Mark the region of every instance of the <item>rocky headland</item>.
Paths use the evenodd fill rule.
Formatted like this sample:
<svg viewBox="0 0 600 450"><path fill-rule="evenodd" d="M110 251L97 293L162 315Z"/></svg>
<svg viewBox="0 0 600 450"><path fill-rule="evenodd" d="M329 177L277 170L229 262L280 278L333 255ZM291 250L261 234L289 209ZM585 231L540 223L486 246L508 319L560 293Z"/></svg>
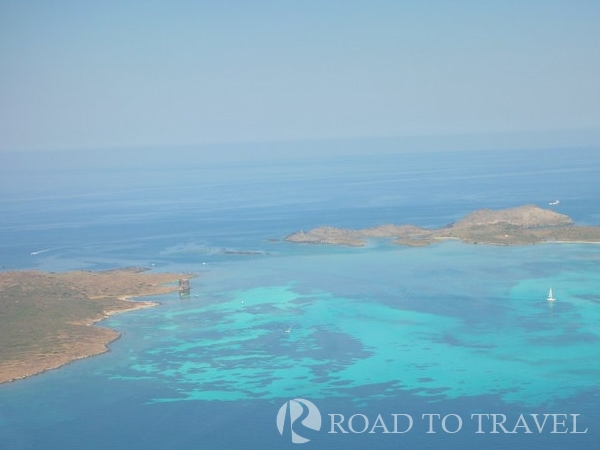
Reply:
<svg viewBox="0 0 600 450"><path fill-rule="evenodd" d="M153 302L128 300L133 297L163 294L178 290L177 280L188 279L191 275L159 273L151 273L139 268L131 268L98 272L80 271L61 273L48 273L36 271L13 271L0 273L0 383L15 380L56 368L75 360L107 352L107 344L119 337L119 332L93 324L113 314L157 305Z"/></svg>
<svg viewBox="0 0 600 450"><path fill-rule="evenodd" d="M498 210L483 209L472 212L462 219L445 227L434 229L428 229L410 225L398 225L388 224L362 229L347 229L328 226L319 227L305 232L301 231L288 235L284 240L299 243L356 246L364 246L370 238L390 238L397 244L412 246L423 246L444 240L457 239L467 243L476 244L505 245L525 245L549 242L589 242L600 243L600 227L575 225L572 219L566 215L532 205L525 205L513 208Z"/></svg>

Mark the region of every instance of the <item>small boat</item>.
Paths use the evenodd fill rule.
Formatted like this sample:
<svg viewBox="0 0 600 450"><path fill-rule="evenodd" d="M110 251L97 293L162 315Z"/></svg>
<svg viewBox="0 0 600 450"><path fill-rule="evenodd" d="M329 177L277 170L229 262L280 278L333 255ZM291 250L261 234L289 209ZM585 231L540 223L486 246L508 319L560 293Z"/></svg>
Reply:
<svg viewBox="0 0 600 450"><path fill-rule="evenodd" d="M550 287L547 299L548 302L552 302L556 301L556 299L553 295L553 291Z"/></svg>
<svg viewBox="0 0 600 450"><path fill-rule="evenodd" d="M552 206L560 204L560 200L556 199L557 200L554 200L548 203L548 205Z"/></svg>
<svg viewBox="0 0 600 450"><path fill-rule="evenodd" d="M285 331L286 334L288 334L292 332L292 327L288 327Z"/></svg>

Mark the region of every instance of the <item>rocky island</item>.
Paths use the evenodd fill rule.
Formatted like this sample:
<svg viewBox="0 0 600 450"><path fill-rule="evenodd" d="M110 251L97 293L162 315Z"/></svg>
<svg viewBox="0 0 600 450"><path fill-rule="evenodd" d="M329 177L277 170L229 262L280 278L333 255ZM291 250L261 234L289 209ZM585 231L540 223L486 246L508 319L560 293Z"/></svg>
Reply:
<svg viewBox="0 0 600 450"><path fill-rule="evenodd" d="M119 333L113 330L92 325L112 314L157 305L153 302L128 300L133 297L163 294L178 290L177 280L189 279L190 275L151 273L139 268L130 268L98 272L80 271L61 273L47 273L36 271L13 271L0 273L0 383L7 382L59 367L72 361L102 353L107 351L107 344L119 337Z"/></svg>
<svg viewBox="0 0 600 450"><path fill-rule="evenodd" d="M532 205L525 205L520 207L498 210L481 209L471 213L459 221L438 229L428 229L410 225L397 225L389 224L357 230L325 226L316 228L306 232L300 231L287 236L285 240L298 243L323 244L355 246L364 246L370 238L392 238L396 244L412 246L422 246L448 239L458 239L464 242L475 244L508 245L526 245L547 242L589 242L600 243L600 227L575 225L572 219L566 215Z"/></svg>

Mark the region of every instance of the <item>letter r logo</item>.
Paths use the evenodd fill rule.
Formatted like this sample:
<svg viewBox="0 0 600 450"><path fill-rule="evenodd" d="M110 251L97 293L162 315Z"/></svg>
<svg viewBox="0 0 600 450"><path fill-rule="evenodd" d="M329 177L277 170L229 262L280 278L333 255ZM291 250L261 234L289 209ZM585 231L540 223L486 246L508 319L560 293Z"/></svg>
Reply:
<svg viewBox="0 0 600 450"><path fill-rule="evenodd" d="M301 436L297 431L296 433L294 424L298 421L302 425L307 428L314 430L319 431L321 427L321 415L318 409L312 402L300 398L296 398L285 403L280 408L277 415L277 427L280 434L283 435L285 430L288 416L289 416L289 424L291 435L292 443L299 444L308 442L311 440Z"/></svg>

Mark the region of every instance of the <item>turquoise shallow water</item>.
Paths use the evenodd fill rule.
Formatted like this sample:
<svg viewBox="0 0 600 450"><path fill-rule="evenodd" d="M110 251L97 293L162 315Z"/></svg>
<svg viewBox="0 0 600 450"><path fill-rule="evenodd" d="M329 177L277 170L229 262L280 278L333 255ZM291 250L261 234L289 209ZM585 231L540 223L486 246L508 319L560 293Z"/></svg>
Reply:
<svg viewBox="0 0 600 450"><path fill-rule="evenodd" d="M491 395L529 407L550 404L596 387L600 361L597 357L600 339L599 278L600 259L595 246L555 244L526 248L474 246L452 242L429 247L412 249L383 245L357 251L315 255L265 257L246 263L215 268L214 283L210 267L192 282L195 294L183 303L166 305L145 314L141 323L149 333L136 338L153 341L152 347L138 352L129 364L103 376L120 380L156 379L168 386L169 395L149 401L269 399L293 395L314 398L346 396L349 388L385 385L386 389L372 394L373 398L392 395L401 390L436 399ZM118 328L126 327L130 317L120 316L107 321L106 325ZM558 301L551 305L545 299L549 287L553 287Z"/></svg>
<svg viewBox="0 0 600 450"><path fill-rule="evenodd" d="M579 450L594 448L599 439L600 371L600 245L552 244L523 247L496 247L448 242L424 248L404 248L380 240L360 249L296 245L279 240L288 233L325 224L356 228L390 222L440 227L482 207L501 208L533 203L543 206L556 197L562 200L555 210L571 215L578 223L600 225L599 194L600 152L559 150L549 152L400 154L309 161L206 165L202 160L166 158L159 167L86 167L33 169L16 176L10 165L0 163L0 264L3 270L34 268L53 271L142 266L158 271L196 272L189 299L173 294L157 297L161 306L115 316L101 323L123 333L108 352L22 381L0 386L0 450L85 448L97 450L230 449L299 448L278 432L274 419L283 403L294 398L311 399L326 419L328 413L367 414L409 413L415 417L415 431L405 435L312 433L306 448L323 449L405 448L412 449L512 449ZM589 427L589 434L476 434L468 420L472 413L505 413L513 423L520 413L579 413L581 427ZM428 434L420 418L423 413L459 414L465 421L465 432ZM545 300L550 287L558 299L552 306Z"/></svg>

